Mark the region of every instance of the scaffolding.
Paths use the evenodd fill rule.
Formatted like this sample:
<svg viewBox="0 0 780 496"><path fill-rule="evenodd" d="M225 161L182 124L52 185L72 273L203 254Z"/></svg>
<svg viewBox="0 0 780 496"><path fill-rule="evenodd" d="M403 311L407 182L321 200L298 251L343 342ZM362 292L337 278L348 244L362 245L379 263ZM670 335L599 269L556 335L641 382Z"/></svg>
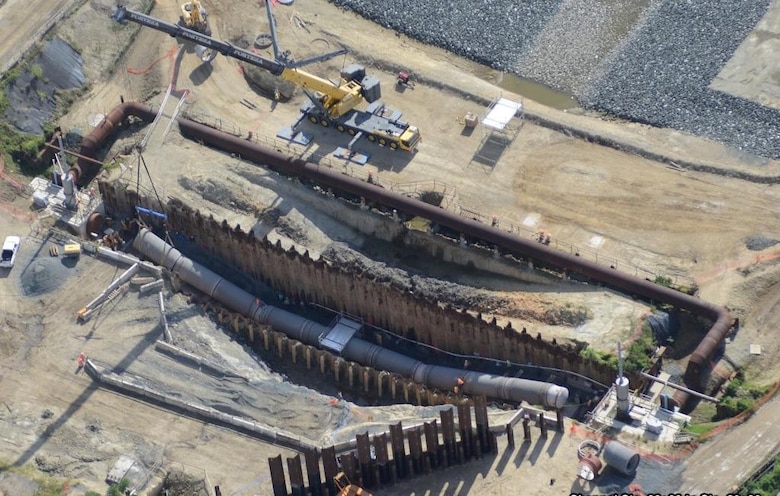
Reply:
<svg viewBox="0 0 780 496"><path fill-rule="evenodd" d="M492 167L496 165L506 147L511 144L521 129L523 120L523 108L522 103L499 97L490 104L480 118L480 123L483 130L483 136L472 161Z"/></svg>

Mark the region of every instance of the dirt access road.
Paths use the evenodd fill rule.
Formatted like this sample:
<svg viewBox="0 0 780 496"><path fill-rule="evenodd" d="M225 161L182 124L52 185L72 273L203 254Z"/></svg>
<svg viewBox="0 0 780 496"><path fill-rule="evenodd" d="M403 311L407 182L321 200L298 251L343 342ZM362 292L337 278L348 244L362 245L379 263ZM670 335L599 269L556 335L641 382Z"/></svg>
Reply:
<svg viewBox="0 0 780 496"><path fill-rule="evenodd" d="M487 219L495 214L501 227L529 236L541 229L551 233L557 246L638 274L661 274L684 281L694 279L704 285L703 295L729 307L746 322L747 336L756 295L745 279L757 274L733 273L753 263L757 255L772 259L772 248L755 253L745 245L750 236L763 235L770 239L780 226L777 188L720 175L697 173L583 141L527 120L496 163L488 166L472 159L481 145L482 129L467 137L457 119L468 111L481 112L485 107L476 101L489 101L503 92L475 74L484 74L484 69L440 50L420 45L319 0L300 6L276 8L281 46L301 59L343 44L351 51L349 57L307 67L312 73L336 75L342 66L355 61L365 64L382 82L387 105L404 110L405 119L421 127L424 141L414 156L359 144L360 150L372 154L368 166L353 169L357 175L373 172L379 180L398 184L437 181L456 191L455 203ZM116 104L118 90L127 97L142 98L156 90L155 105L169 84L188 92L184 110L247 136L273 137L278 129L295 121L304 96L298 93L291 102L275 105L249 87L236 60L219 56L209 69L189 53L175 59L175 43L164 34L144 28L114 77L62 120L77 126ZM675 132L559 111L525 100L526 111L659 153L667 153L683 161L698 161L732 170L768 175L780 173L778 163L768 161L759 168L736 152L711 142ZM260 198L249 181L224 180L212 171L220 165L202 158L208 153L172 133L152 139L144 153L157 184L171 194L199 200L180 183L181 170L240 192L247 198ZM210 6L215 37L235 42L251 40L266 28L265 12L249 2L235 0ZM323 130L306 124L303 129L316 138L308 148L279 145L301 156L326 156L346 140L333 129ZM394 91L394 56L401 47L405 55L404 66L429 83L402 92ZM223 208L216 210L231 222L252 227L257 218ZM159 2L152 15L167 19L176 17L176 2ZM294 210L305 218L317 215L307 211L305 202L296 202ZM259 209L272 206L275 193L263 195ZM318 221L317 227L323 231L336 229ZM241 100L250 101L257 108L247 108ZM305 246L318 254L322 246ZM771 346L766 335L760 344Z"/></svg>
<svg viewBox="0 0 780 496"><path fill-rule="evenodd" d="M0 31L4 32L0 45L0 74L4 73L18 61L26 51L52 27L61 20L68 10L77 3L73 0L34 0L30 1L18 0L6 0L0 3Z"/></svg>
<svg viewBox="0 0 780 496"><path fill-rule="evenodd" d="M148 303L134 297L122 299L87 325L77 324L74 311L95 296L124 269L87 257L72 265L60 258L49 258L47 251L50 245L43 240L47 226L4 214L0 218L0 233L23 235L23 242L16 267L0 272L0 396L2 403L0 414L0 456L3 464L30 465L45 473L70 482L71 494L82 494L87 490L105 491L104 478L119 457L125 455L144 461L151 467L155 460L165 459L166 468L178 470L234 491L268 474L266 457L289 453L282 447L265 445L241 435L175 414L100 388L85 374L77 372L75 359L81 351L126 366L135 361L143 351L153 347L154 313L148 311ZM0 496L33 496L35 486L0 471ZM7 190L3 188L4 212L27 211L29 199L21 198L9 204Z"/></svg>
<svg viewBox="0 0 780 496"><path fill-rule="evenodd" d="M359 61L381 79L387 104L404 110L405 118L423 129L424 141L415 157L367 148L373 160L362 172L374 172L380 181L402 183L438 180L457 190L456 202L487 217L497 215L503 227L513 224L529 235L540 228L551 232L562 248L578 246L585 255L665 274L700 279L703 297L731 307L744 321L743 329L727 350L746 357L749 344L760 343L766 351L752 363L757 381L772 381L778 374L778 342L767 330L777 327L780 313L772 311L777 297L775 250L750 251L744 243L758 232L770 238L780 229L777 189L730 178L687 171L600 146L526 121L513 143L491 167L472 161L483 131L465 137L457 118L468 111L479 112L502 91L474 74L497 76L467 61L377 27L322 0L313 0L290 7L278 7L279 31L284 47L301 59L342 43L350 49L350 58L309 67L313 73L335 75L344 63ZM84 266L91 272L71 275L58 289L34 298L20 298L19 278L0 279L6 325L3 377L0 394L9 404L0 424L1 451L10 461L31 462L55 475L98 483L119 454L134 452L154 457L162 450L169 462L208 468L229 491L238 490L266 470L265 458L280 451L92 387L88 378L73 374L74 359L85 347L90 354L123 353L143 343L150 316L116 311L92 331L71 323L86 294L96 294L115 276L115 267ZM220 56L210 68L200 66L191 54L184 54L176 65L173 39L149 29L141 30L133 47L111 73L117 28L104 21L112 2L84 4L73 21L60 27L64 36L83 40L86 74L111 74L107 79L94 79L92 90L61 122L62 126L82 129L99 113L106 113L124 97L158 104L170 81L188 91L187 111L220 119L226 125L269 137L295 119L302 95L276 106L250 89L235 61ZM297 242L318 252L332 240L355 241L354 233L271 180L249 181L244 164L181 138L173 130L164 140L158 134L144 153L156 185L242 227L259 223L256 214L207 200L203 189L188 187L184 177L198 179L255 201L259 211L276 208L305 234ZM671 131L562 112L524 100L526 111L688 161L700 161L726 168L755 171L755 163L719 145ZM551 461L548 470L501 470L501 484L479 472L467 485L459 473L439 486L444 494L508 494L507 487L545 487L548 494L567 494L577 488L569 471L550 487L547 475L555 464L557 448L543 445L538 454ZM252 41L265 25L265 12L252 1L222 0L208 4L216 38ZM317 138L310 149L290 149L294 154L327 154L345 141L335 131L305 128ZM394 71L407 68L428 82L401 93L393 90ZM629 306L625 314L610 316L607 326L631 331L637 316ZM174 21L178 11L177 1L164 0L156 5L152 15ZM579 294L583 289L564 286L537 290L548 300L567 301L557 293ZM3 231L26 233L31 225L3 217ZM520 308L529 298L526 287L507 290ZM561 443L561 466L568 465L572 447ZM778 174L777 163L765 163L761 173ZM26 239L26 255L31 257L38 243ZM582 329L558 329L576 338ZM614 296L600 297L605 310ZM255 103L255 110L242 105L242 98ZM25 200L9 205L24 210ZM754 266L757 253L767 261ZM126 166L135 165L135 157L127 156ZM595 333L603 330L594 315ZM530 320L533 331L544 324ZM136 142L143 136L132 136L124 142ZM103 46L101 57L90 51ZM246 459L258 460L247 470ZM480 466L492 475L498 470ZM48 408L54 416L41 417ZM403 67L396 58L404 53Z"/></svg>

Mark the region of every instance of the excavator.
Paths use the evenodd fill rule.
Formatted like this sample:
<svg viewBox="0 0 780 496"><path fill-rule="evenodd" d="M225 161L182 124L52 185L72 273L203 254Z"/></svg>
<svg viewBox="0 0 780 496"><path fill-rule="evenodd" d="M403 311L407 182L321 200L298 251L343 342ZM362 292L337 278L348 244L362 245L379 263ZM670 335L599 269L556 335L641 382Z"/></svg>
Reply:
<svg viewBox="0 0 780 496"><path fill-rule="evenodd" d="M192 42L205 50L205 54L213 59L218 53L264 69L275 75L300 87L309 98L301 108L301 115L292 127L293 132L304 118L325 128L332 126L337 130L352 137L349 148L362 137L383 147L415 152L421 139L419 128L400 120L401 112L388 109L382 104L379 80L375 77L366 75L364 67L353 63L341 71L339 84L299 69L304 65L325 60L346 53L345 49L299 61L290 60L288 52L281 53L278 46L270 0L265 0L273 44L274 60L268 59L223 41L217 40L202 32L180 25L175 25L119 5L111 17L118 22L130 21L168 34L186 42ZM369 103L365 111L356 109L365 101ZM192 4L188 12L192 12Z"/></svg>

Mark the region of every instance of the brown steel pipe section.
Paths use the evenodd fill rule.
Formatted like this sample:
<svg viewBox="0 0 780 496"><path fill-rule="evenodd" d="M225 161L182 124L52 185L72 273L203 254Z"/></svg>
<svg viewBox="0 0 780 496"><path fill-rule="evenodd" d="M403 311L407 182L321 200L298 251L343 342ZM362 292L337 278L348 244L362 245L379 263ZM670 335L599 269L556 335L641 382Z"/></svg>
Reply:
<svg viewBox="0 0 780 496"><path fill-rule="evenodd" d="M692 389L702 389L702 373L732 325L732 318L726 309L664 286L549 247L541 243L520 237L474 220L468 219L430 204L402 195L318 165L287 156L282 153L188 120L180 119L179 125L183 135L225 151L235 153L249 160L267 165L288 174L305 177L323 185L355 195L410 215L422 217L440 225L495 245L515 255L530 258L538 262L569 272L576 273L631 295L635 295L650 300L669 304L714 321L714 324L690 356L684 379ZM677 391L672 400L679 406L684 406L690 395L683 391Z"/></svg>
<svg viewBox="0 0 780 496"><path fill-rule="evenodd" d="M261 163L290 175L305 177L323 185L361 197L406 214L425 218L437 224L495 245L514 255L529 258L541 263L567 272L576 273L630 295L669 304L714 321L711 328L690 356L684 378L685 382L692 390L703 389L703 372L732 325L733 319L725 308L652 282L549 247L530 239L525 239L474 220L468 219L440 208L340 173L319 165L285 155L279 150L273 150L186 119L178 118L179 126L183 135L227 152L235 153L251 161ZM81 150L82 155L93 156L105 140L124 118L132 114L150 123L156 116L150 107L129 101L116 107L85 140ZM679 406L683 406L691 396L683 391L677 391L672 400Z"/></svg>
<svg viewBox="0 0 780 496"><path fill-rule="evenodd" d="M148 123L155 119L156 113L149 106L136 102L123 102L112 110L103 119L83 140L78 156L78 161L71 169L77 181L86 174L98 168L99 164L94 164L94 158L104 143L118 128L125 119L130 116L135 116Z"/></svg>

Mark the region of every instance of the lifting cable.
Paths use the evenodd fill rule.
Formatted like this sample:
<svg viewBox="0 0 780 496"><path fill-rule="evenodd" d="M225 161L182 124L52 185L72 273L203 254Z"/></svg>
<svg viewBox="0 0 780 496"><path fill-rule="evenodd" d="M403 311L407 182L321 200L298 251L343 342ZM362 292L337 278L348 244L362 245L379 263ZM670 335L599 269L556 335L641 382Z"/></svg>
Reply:
<svg viewBox="0 0 780 496"><path fill-rule="evenodd" d="M171 246L175 246L169 234L167 220L167 216L164 212L165 208L156 189L149 170L141 151L138 147L138 160L136 184L136 191L138 195L138 201L140 202L141 195L140 188L140 170L142 165L145 170L150 182L151 187L158 202L160 207L160 213L151 209L144 208L139 204L136 205L135 209L138 214L143 213L163 219L163 227L165 231L165 239ZM139 217L139 223L142 222Z"/></svg>

